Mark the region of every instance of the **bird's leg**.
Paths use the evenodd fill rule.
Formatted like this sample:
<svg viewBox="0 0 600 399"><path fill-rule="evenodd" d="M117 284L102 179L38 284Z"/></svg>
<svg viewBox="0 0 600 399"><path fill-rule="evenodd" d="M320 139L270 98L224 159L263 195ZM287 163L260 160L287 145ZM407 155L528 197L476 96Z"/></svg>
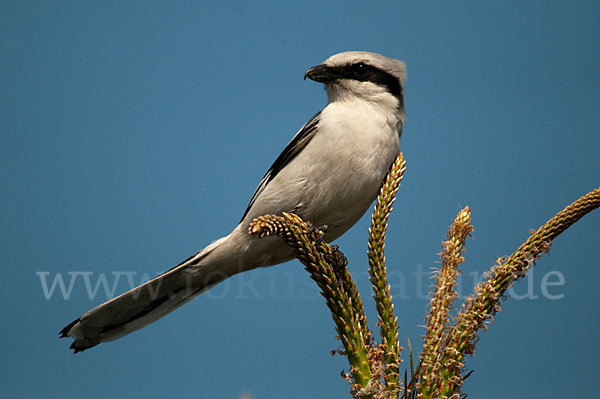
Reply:
<svg viewBox="0 0 600 399"><path fill-rule="evenodd" d="M309 221L309 228L310 226L309 233L310 235L314 235L316 237L315 242L316 245L323 243L325 235L328 229L328 225L324 225L316 227L311 223Z"/></svg>
<svg viewBox="0 0 600 399"><path fill-rule="evenodd" d="M338 245L333 245L331 246L332 252L332 266L335 273L337 274L342 271L346 268L348 264L348 260L347 259L340 249Z"/></svg>
<svg viewBox="0 0 600 399"><path fill-rule="evenodd" d="M332 256L329 260L332 266L335 273L337 274L345 269L348 263L347 259L340 249L338 245L331 245L332 252ZM326 233L328 229L328 225L324 225L317 227L308 222L309 226L309 234L313 236L315 244L318 245L324 242Z"/></svg>

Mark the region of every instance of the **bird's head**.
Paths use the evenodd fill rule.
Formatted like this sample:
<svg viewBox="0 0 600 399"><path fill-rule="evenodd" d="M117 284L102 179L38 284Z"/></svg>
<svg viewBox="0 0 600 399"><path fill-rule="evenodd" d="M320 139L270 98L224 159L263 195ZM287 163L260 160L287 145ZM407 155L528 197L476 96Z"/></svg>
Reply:
<svg viewBox="0 0 600 399"><path fill-rule="evenodd" d="M397 108L400 113L404 114L403 85L406 79L406 66L403 62L383 56L377 53L358 51L350 51L336 54L330 57L321 64L307 70L304 77L324 84L327 91L330 102L348 100L358 98L379 103Z"/></svg>

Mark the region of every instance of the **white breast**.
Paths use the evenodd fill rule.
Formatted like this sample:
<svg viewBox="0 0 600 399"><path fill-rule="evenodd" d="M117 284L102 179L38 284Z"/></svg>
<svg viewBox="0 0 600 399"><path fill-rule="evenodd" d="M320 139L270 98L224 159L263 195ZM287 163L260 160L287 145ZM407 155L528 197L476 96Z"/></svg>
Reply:
<svg viewBox="0 0 600 399"><path fill-rule="evenodd" d="M331 241L339 237L359 220L376 197L391 164L400 151L400 125L394 113L377 105L363 100L356 99L352 101L338 101L328 104L321 113L316 134L303 150L271 180L256 200L245 219L234 231L231 237L236 246L236 250L244 254L238 262L246 268L276 264L291 258L291 252L279 238L267 239L250 238L247 232L248 225L256 217L267 214L295 213L316 226L328 225L326 240Z"/></svg>
<svg viewBox="0 0 600 399"><path fill-rule="evenodd" d="M389 167L400 150L397 120L388 116L375 106L363 100L330 103L321 113L317 133L301 153L272 180L257 200L252 213L269 213L294 212L317 225L329 225L328 238L334 239L343 233L360 218L376 195Z"/></svg>

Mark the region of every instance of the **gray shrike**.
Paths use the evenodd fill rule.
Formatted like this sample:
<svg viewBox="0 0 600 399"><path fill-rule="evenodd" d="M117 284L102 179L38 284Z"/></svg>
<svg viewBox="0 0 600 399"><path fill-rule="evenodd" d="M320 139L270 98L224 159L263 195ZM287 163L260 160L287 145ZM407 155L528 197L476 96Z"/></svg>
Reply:
<svg viewBox="0 0 600 399"><path fill-rule="evenodd" d="M338 238L357 222L373 202L392 163L400 152L400 138L405 118L403 87L406 76L405 63L375 53L352 51L333 55L321 64L307 70L304 77L324 84L328 98L328 104L302 127L275 161L258 186L238 226L228 235L219 239L176 266L148 282L90 310L61 330L60 336L75 338L70 347L76 353L101 343L122 337L159 319L230 276L256 268L279 264L294 258L291 250L280 237L255 238L248 233L250 223L258 216L292 212L316 226L327 226L325 239L328 243Z"/></svg>

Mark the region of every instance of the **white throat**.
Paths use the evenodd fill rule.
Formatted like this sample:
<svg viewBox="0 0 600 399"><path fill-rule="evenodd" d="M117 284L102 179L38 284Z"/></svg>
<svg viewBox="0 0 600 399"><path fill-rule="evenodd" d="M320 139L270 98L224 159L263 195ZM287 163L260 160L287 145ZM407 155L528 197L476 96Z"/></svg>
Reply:
<svg viewBox="0 0 600 399"><path fill-rule="evenodd" d="M399 99L390 93L384 88L371 82L360 82L352 80L343 79L333 83L325 84L325 88L327 92L329 103L363 101L369 103L370 107L378 108L382 114L391 117L395 117L400 124L404 124L406 118L404 109L401 105Z"/></svg>

